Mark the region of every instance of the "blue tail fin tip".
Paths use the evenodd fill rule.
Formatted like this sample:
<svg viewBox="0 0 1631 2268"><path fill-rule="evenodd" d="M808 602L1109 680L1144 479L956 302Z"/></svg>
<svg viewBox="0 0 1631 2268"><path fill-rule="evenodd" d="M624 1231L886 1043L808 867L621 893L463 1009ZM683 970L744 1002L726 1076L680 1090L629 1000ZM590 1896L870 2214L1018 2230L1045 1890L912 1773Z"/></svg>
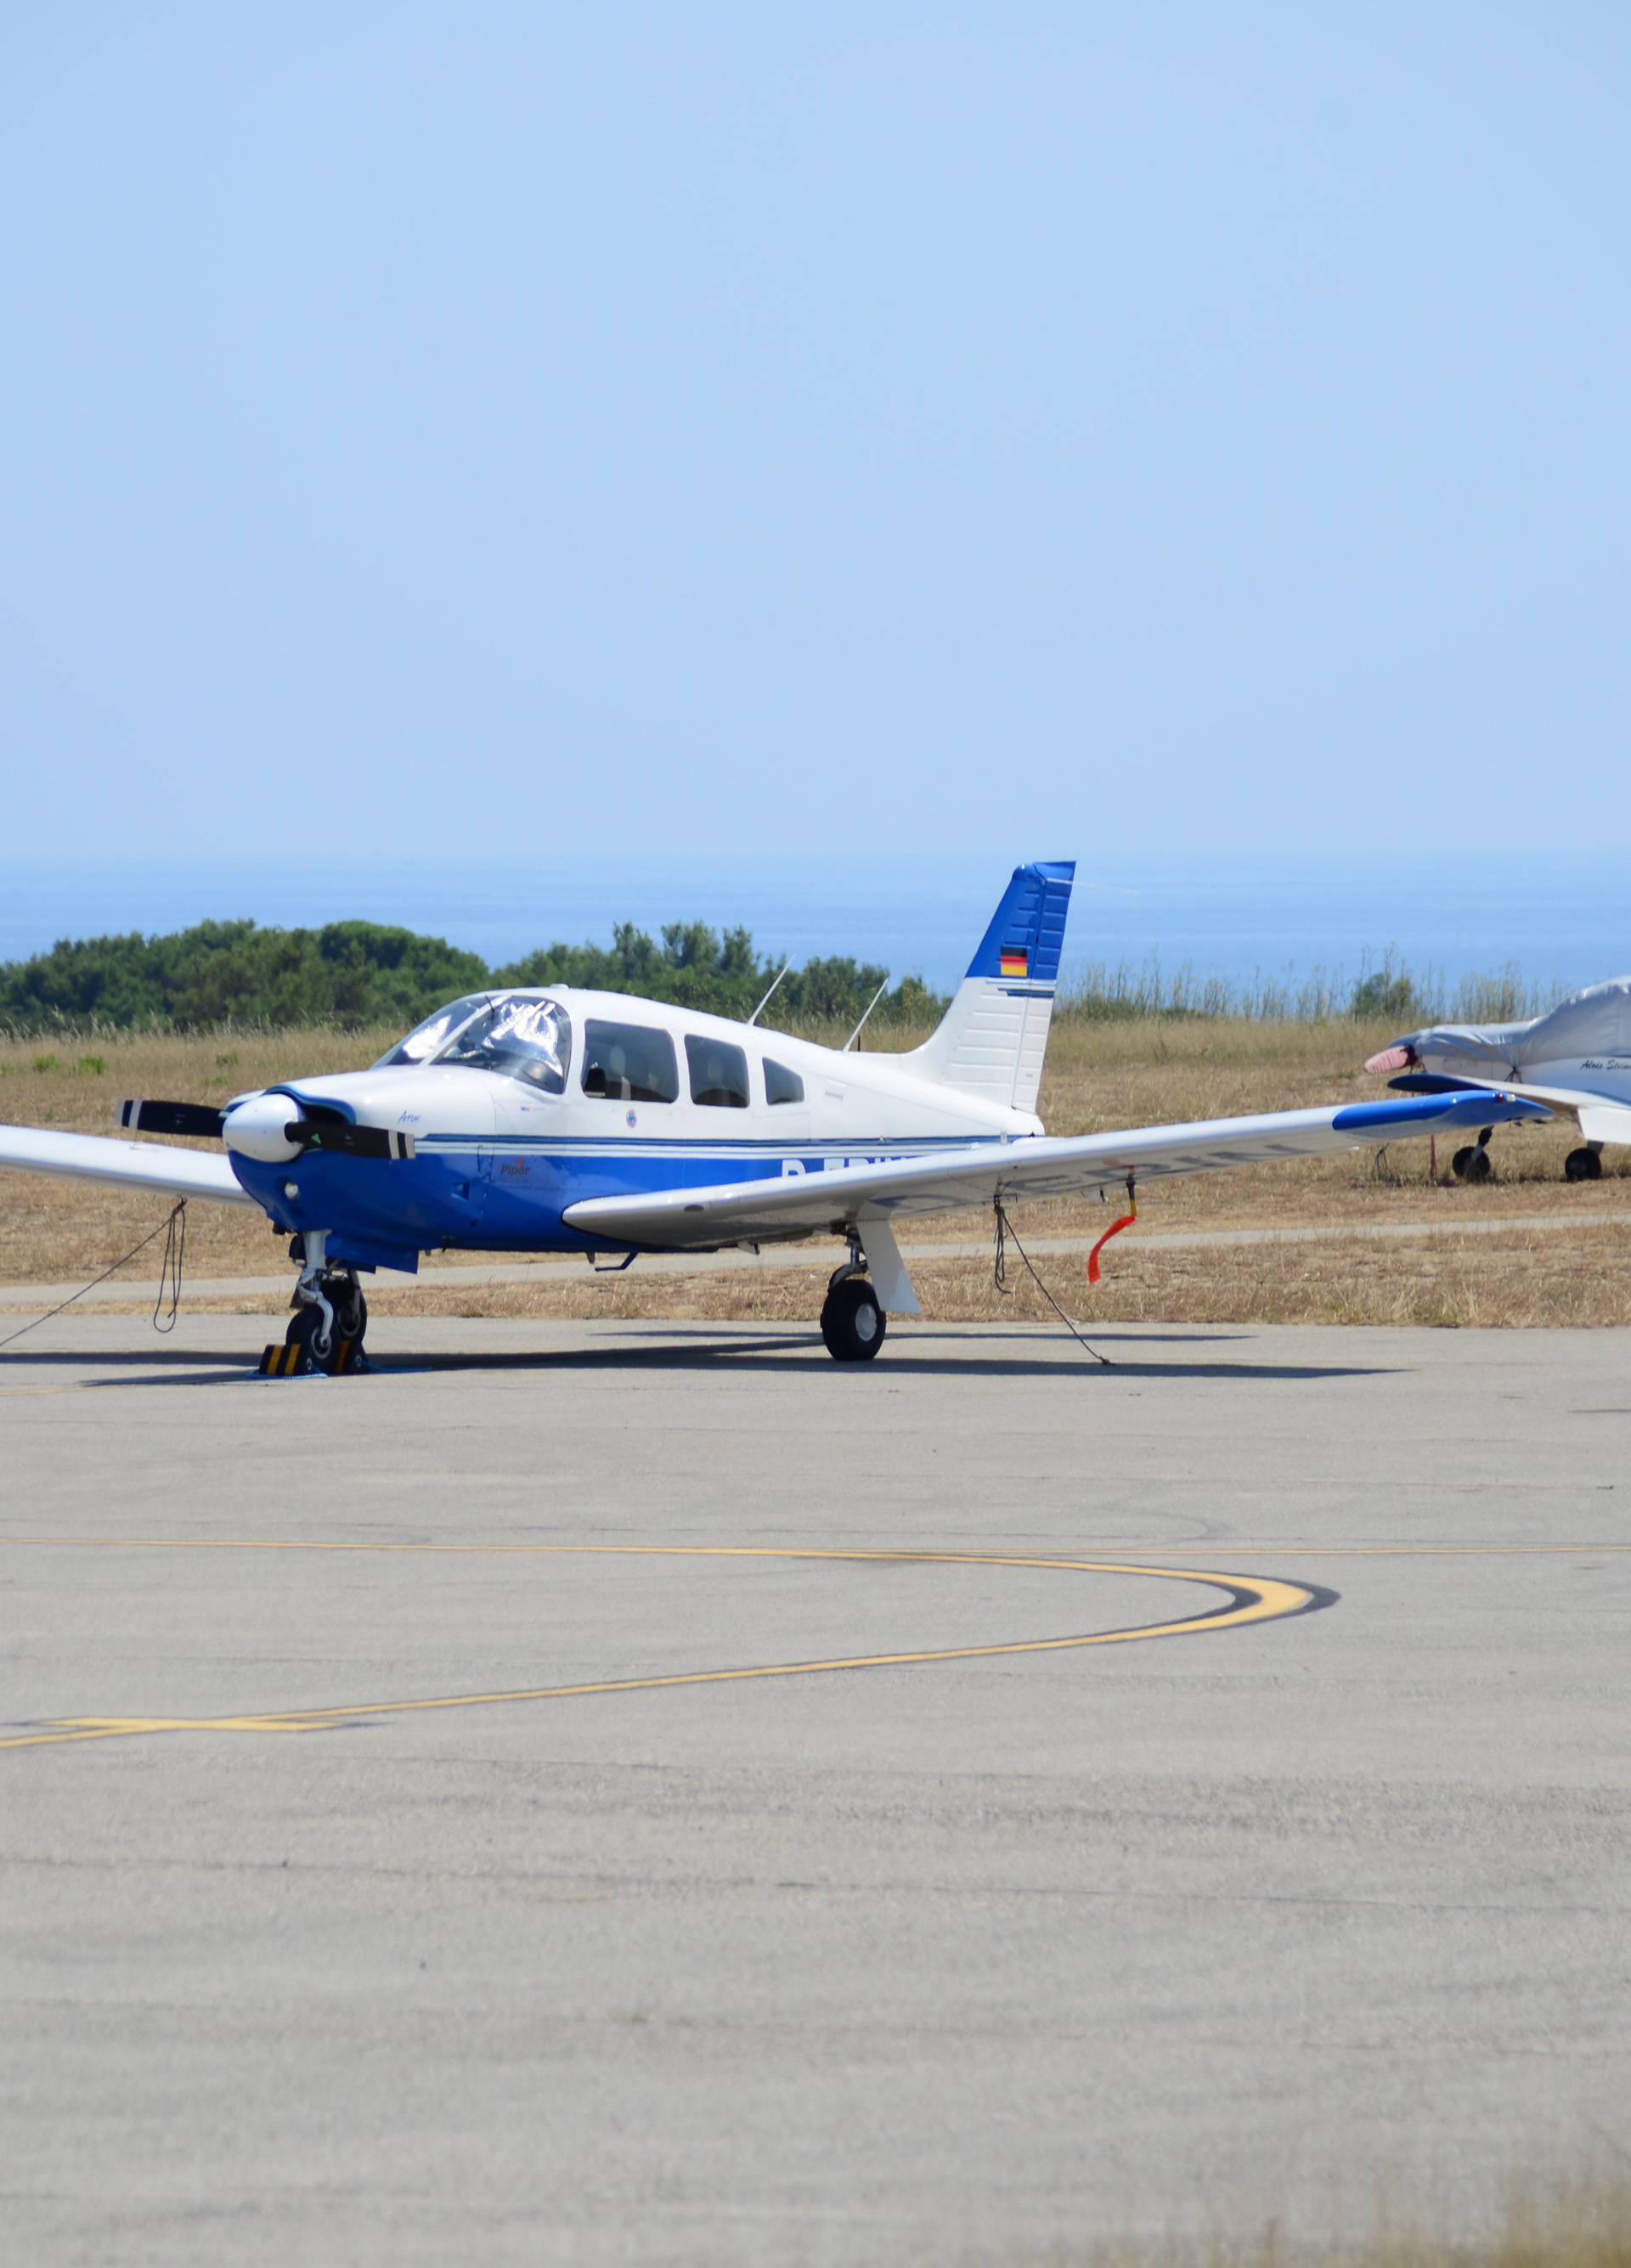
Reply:
<svg viewBox="0 0 1631 2268"><path fill-rule="evenodd" d="M1075 861L1033 861L1016 868L968 970L968 978L1012 979L1051 985L1057 983Z"/></svg>

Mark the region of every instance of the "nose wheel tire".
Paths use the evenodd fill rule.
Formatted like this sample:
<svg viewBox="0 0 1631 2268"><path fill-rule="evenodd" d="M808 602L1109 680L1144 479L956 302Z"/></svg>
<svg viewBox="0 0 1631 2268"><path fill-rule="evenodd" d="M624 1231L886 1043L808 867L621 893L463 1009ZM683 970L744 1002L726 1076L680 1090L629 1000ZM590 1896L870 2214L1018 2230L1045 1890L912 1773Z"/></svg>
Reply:
<svg viewBox="0 0 1631 2268"><path fill-rule="evenodd" d="M322 1312L314 1305L299 1307L292 1317L285 1333L285 1346L298 1349L303 1359L301 1366L332 1373L339 1343L337 1332L324 1334Z"/></svg>
<svg viewBox="0 0 1631 2268"><path fill-rule="evenodd" d="M362 1345L367 1322L366 1301L356 1285L336 1288L340 1296L332 1300L335 1321L325 1336L322 1309L314 1303L297 1307L286 1329L284 1346L297 1351L291 1374L311 1369L330 1376L367 1368Z"/></svg>
<svg viewBox="0 0 1631 2268"><path fill-rule="evenodd" d="M1564 1168L1566 1179L1571 1182L1597 1180L1601 1177L1602 1167L1600 1152L1583 1145L1574 1150L1566 1157Z"/></svg>
<svg viewBox="0 0 1631 2268"><path fill-rule="evenodd" d="M883 1344L887 1319L869 1280L852 1277L838 1283L830 1292L821 1313L821 1333L829 1352L838 1361L857 1362L874 1359Z"/></svg>

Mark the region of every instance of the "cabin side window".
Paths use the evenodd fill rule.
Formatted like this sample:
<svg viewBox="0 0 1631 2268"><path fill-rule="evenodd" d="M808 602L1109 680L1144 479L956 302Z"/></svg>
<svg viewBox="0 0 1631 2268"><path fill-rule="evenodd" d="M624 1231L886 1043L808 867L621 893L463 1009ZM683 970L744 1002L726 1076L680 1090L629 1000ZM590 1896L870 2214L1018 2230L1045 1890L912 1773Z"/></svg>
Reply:
<svg viewBox="0 0 1631 2268"><path fill-rule="evenodd" d="M740 1047L714 1039L687 1035L685 1042L691 1101L699 1106L745 1109L749 1104L746 1052Z"/></svg>
<svg viewBox="0 0 1631 2268"><path fill-rule="evenodd" d="M796 1073L767 1057L764 1063L764 1069L767 1104L773 1105L802 1102L805 1097L802 1079Z"/></svg>
<svg viewBox="0 0 1631 2268"><path fill-rule="evenodd" d="M582 1093L616 1101L674 1102L678 1097L677 1064L672 1039L663 1029L589 1019L585 1028Z"/></svg>

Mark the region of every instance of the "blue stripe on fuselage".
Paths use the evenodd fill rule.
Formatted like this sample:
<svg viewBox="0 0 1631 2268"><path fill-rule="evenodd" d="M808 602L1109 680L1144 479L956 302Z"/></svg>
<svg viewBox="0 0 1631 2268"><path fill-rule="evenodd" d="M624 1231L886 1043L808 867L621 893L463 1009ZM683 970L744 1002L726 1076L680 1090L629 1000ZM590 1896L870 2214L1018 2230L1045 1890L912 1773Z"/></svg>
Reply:
<svg viewBox="0 0 1631 2268"><path fill-rule="evenodd" d="M881 1163L1006 1138L963 1136L882 1142L786 1142L529 1137L493 1139L449 1135L422 1137L410 1160L360 1160L313 1151L281 1167L232 1154L237 1178L281 1226L292 1233L324 1228L343 1243L349 1259L378 1249L384 1265L405 1248L429 1250L446 1246L499 1251L580 1251L608 1248L605 1242L562 1226L567 1208L590 1197L648 1194L798 1174L817 1176L829 1167Z"/></svg>

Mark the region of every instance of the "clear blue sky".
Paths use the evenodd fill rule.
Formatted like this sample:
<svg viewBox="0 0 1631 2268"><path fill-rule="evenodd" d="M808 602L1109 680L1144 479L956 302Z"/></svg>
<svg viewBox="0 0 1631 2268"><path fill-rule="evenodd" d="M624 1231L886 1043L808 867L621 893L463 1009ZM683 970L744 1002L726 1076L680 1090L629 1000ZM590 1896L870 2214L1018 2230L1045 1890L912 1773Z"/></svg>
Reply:
<svg viewBox="0 0 1631 2268"><path fill-rule="evenodd" d="M23 1L0 16L0 516L5 865L188 855L502 858L841 850L1090 854L1095 843L1194 850L1624 843L1631 814L1627 683L1631 11L1618 4L933 5L96 5Z"/></svg>

